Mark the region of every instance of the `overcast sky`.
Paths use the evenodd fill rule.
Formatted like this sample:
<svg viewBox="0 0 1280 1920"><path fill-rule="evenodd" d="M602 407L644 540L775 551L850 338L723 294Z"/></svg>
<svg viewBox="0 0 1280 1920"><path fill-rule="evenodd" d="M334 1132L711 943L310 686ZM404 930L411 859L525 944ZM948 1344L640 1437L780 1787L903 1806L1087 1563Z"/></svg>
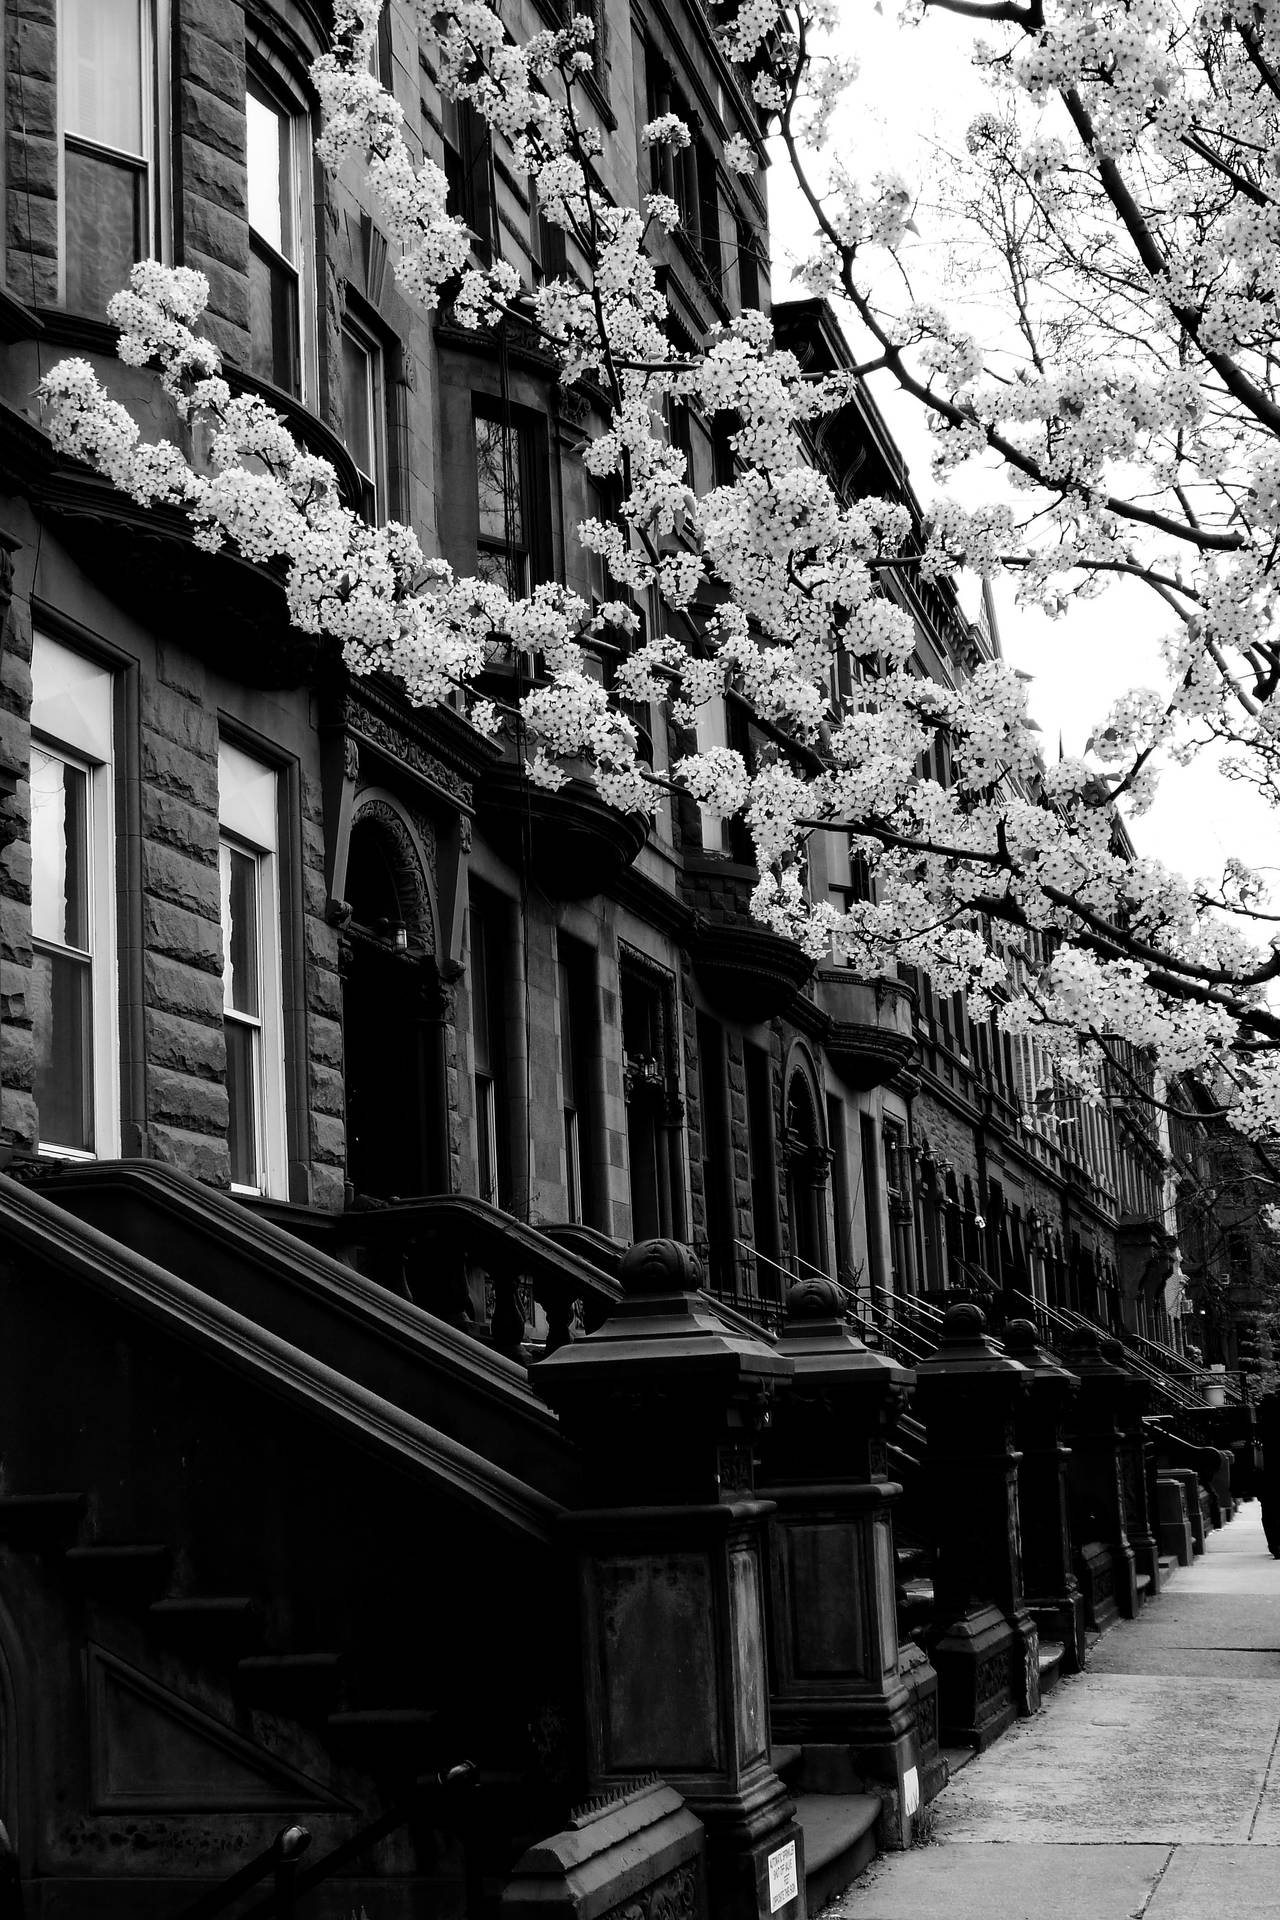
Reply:
<svg viewBox="0 0 1280 1920"><path fill-rule="evenodd" d="M989 99L982 81L971 67L972 24L935 11L917 28L897 24L894 0L843 0L843 51L859 59L861 72L850 103L836 122L832 144L857 178L868 179L879 167L897 167L918 197L915 217L921 233L906 252L915 293L956 310L957 289L942 287L938 276L944 236L929 211L930 192L948 153L962 151L966 126ZM1005 657L1034 676L1031 709L1042 730L1046 753L1056 756L1060 735L1067 751L1081 751L1095 723L1116 696L1131 686L1163 684L1158 640L1164 625L1141 587L1119 584L1057 622L1013 604L1013 582L996 583ZM1207 764L1167 772L1156 807L1132 827L1138 846L1191 876L1218 874L1228 853L1280 873L1280 820L1238 785L1228 786ZM775 261L775 293L785 292L790 269L809 249L812 224L807 209L788 179L786 157L779 149L769 175ZM937 494L929 469L928 437L919 410L886 375L872 376L872 388L909 462L915 486L926 506ZM964 498L998 497L997 491L966 480ZM993 322L971 311L965 321L982 338Z"/></svg>

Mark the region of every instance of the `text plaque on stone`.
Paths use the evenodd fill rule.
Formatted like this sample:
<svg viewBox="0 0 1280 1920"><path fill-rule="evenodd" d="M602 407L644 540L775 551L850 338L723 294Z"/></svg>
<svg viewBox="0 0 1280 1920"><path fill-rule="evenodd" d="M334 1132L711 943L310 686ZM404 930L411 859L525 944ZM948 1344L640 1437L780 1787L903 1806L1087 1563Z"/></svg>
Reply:
<svg viewBox="0 0 1280 1920"><path fill-rule="evenodd" d="M770 1912L774 1914L798 1896L798 1886L795 1842L791 1841L768 1856L768 1868L770 1903Z"/></svg>

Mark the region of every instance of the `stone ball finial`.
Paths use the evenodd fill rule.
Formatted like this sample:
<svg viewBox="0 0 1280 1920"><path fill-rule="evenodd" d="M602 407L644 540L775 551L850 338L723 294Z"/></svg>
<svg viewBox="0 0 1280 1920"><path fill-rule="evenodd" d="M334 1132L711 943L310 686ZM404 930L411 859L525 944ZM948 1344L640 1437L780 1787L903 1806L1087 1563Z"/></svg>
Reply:
<svg viewBox="0 0 1280 1920"><path fill-rule="evenodd" d="M652 1239L634 1243L623 1256L619 1266L618 1277L626 1297L649 1297L694 1292L702 1286L702 1266L692 1247L670 1239Z"/></svg>
<svg viewBox="0 0 1280 1920"><path fill-rule="evenodd" d="M1103 1358L1113 1365L1122 1367L1126 1365L1127 1356L1121 1341L1113 1336L1107 1336L1099 1339L1098 1346Z"/></svg>
<svg viewBox="0 0 1280 1920"><path fill-rule="evenodd" d="M1067 1343L1069 1357L1096 1361L1100 1356L1098 1335L1095 1329L1088 1327L1075 1327L1069 1336Z"/></svg>
<svg viewBox="0 0 1280 1920"><path fill-rule="evenodd" d="M941 1337L945 1344L978 1341L985 1335L987 1324L986 1317L980 1306L970 1300L952 1304L946 1310Z"/></svg>
<svg viewBox="0 0 1280 1920"><path fill-rule="evenodd" d="M842 1289L832 1280L823 1276L813 1275L797 1281L787 1292L785 1304L788 1319L823 1320L843 1317L844 1310Z"/></svg>
<svg viewBox="0 0 1280 1920"><path fill-rule="evenodd" d="M1038 1330L1033 1322L1025 1318L1014 1318L1006 1324L1004 1339L1006 1351L1011 1354L1017 1355L1037 1352L1039 1345Z"/></svg>

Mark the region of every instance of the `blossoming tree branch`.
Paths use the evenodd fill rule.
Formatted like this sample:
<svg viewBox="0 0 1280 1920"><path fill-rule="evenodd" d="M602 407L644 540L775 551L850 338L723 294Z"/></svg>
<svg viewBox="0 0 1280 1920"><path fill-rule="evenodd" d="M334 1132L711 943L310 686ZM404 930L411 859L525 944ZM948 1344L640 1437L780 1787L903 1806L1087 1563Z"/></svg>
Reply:
<svg viewBox="0 0 1280 1920"><path fill-rule="evenodd" d="M963 213L1002 279L1019 354L988 353L932 306L886 311L864 289L864 256L901 243L912 202L896 177L858 185L838 161L813 172L833 110L852 78L827 51L830 6L741 0L721 39L780 133L815 220L810 286L850 304L870 352L934 418L940 474L995 453L1016 483L1015 503L964 512L943 495L922 548L900 502L841 499L805 452L805 429L849 400L856 372L808 378L759 313L746 311L691 355L674 352L647 240L681 213L661 192L619 206L601 184L599 140L578 108L593 27L586 18L515 44L486 0L418 0L418 27L445 93L475 108L587 267L527 291L509 261L477 266L439 165L410 153L399 107L369 71L382 0L337 0L334 49L315 64L325 165L362 164L408 295L470 327L531 326L608 418L584 459L621 501L616 517L577 529L617 585L617 600L597 609L555 583L520 599L425 554L408 526L371 527L343 505L333 467L299 447L269 403L233 391L199 325L208 290L200 274L143 262L109 308L125 363L155 367L195 450L149 442L84 359L58 365L42 386L53 441L141 502L180 506L202 547L284 564L292 622L340 647L352 672L389 672L424 706L462 695L477 728L510 735L533 781L554 788L585 762L603 798L620 809L651 810L660 784L640 758L628 704L657 701L686 730L708 700L742 694L780 744L753 766L724 746L678 758L669 779L710 810L744 815L758 851L754 912L774 929L870 974L916 964L1011 1031L1034 1030L1061 1078L1087 1092L1123 1041L1165 1074L1196 1068L1231 1086L1236 1124L1265 1135L1280 1121L1280 1021L1266 995L1280 968L1259 880L1235 863L1211 883L1193 884L1123 846L1114 807L1149 804L1159 764L1224 738L1238 747L1243 774L1280 796L1276 564L1280 549L1280 371L1274 349L1280 230L1280 55L1265 7L1194 14L1170 0L929 0L991 23L992 108L972 128ZM898 580L964 567L1016 573L1021 597L1053 610L1116 575L1142 580L1168 613L1168 688L1132 693L1098 721L1091 756L1041 765L1019 676L997 661L951 689L911 671L914 633ZM696 498L663 422L673 401L737 415L734 480ZM848 833L875 873L875 898L840 909L806 891L808 836L825 827ZM510 706L484 697L482 678L501 652L540 669ZM601 631L632 638L608 691L588 670L586 651ZM643 129L646 144L687 145L691 130L670 114ZM641 641L634 600L656 590L664 631ZM939 732L951 746L949 785L920 772ZM724 157L750 171L751 143L735 135Z"/></svg>

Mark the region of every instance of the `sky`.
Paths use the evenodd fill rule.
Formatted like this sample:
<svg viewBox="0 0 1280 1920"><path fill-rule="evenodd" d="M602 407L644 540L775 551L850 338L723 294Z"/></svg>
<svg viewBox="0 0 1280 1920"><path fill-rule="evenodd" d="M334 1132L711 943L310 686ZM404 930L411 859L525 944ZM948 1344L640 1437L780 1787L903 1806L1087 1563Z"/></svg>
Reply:
<svg viewBox="0 0 1280 1920"><path fill-rule="evenodd" d="M974 24L934 10L917 27L899 24L893 0L841 0L840 51L859 61L860 76L833 129L832 147L858 179L884 167L897 168L919 200L914 214L921 233L903 249L915 293L955 311L957 289L941 285L938 267L945 235L929 229L930 184L950 152L962 151L965 129L990 96L971 64ZM1163 684L1159 643L1164 626L1143 588L1123 582L1059 620L1015 606L1012 581L995 583L1001 641L1006 658L1033 678L1029 709L1042 730L1045 753L1081 751L1100 716L1119 694L1131 687ZM1205 759L1190 769L1170 769L1151 813L1130 823L1138 848L1192 877L1220 873L1224 859L1233 853L1257 868L1274 868L1280 901L1280 819L1239 785L1228 786ZM792 269L808 250L812 223L779 148L769 172L775 296L784 293ZM926 506L938 493L930 472L929 441L920 409L883 373L871 376L871 389L908 461L916 489ZM968 503L1000 495L976 478L963 486ZM989 316L970 312L966 321L981 338L994 323Z"/></svg>

